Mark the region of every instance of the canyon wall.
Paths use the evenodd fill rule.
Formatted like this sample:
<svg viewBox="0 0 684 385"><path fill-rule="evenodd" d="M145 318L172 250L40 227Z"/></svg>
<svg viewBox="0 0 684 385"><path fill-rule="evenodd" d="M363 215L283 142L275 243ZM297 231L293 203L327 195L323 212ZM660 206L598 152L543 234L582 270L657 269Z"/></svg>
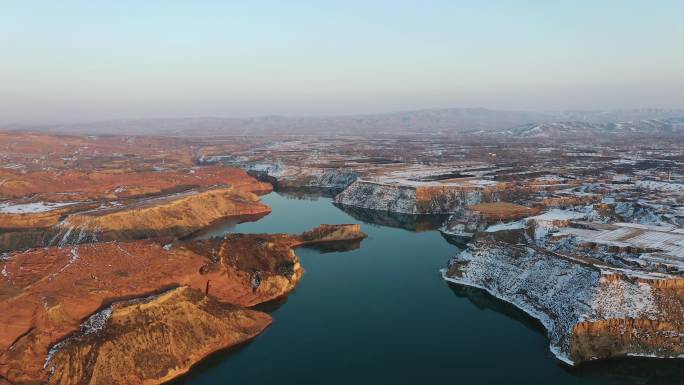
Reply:
<svg viewBox="0 0 684 385"><path fill-rule="evenodd" d="M434 185L390 183L384 183L366 180L357 180L335 197L334 202L341 205L363 208L373 210L395 212L409 214L447 214L461 210L467 206L473 205L483 202L494 202L507 199L518 191L503 184L496 187L481 187L454 185L444 185L438 184Z"/></svg>
<svg viewBox="0 0 684 385"><path fill-rule="evenodd" d="M5 254L0 261L0 345L0 376L15 384L29 384L49 381L62 384L83 383L135 383L158 384L184 371L192 364L210 352L239 343L257 334L271 320L266 314L255 314L242 308L277 299L292 291L305 272L293 248L309 244L357 241L366 237L358 225L327 225L298 235L280 234L228 234L223 238L192 241L170 241L166 244L148 240L129 242L101 242L71 246L42 248ZM84 333L83 320L111 307L113 318L102 325L100 333ZM150 297L177 287L193 289L167 303L163 295L153 300L122 305L117 302ZM112 361L119 368L124 368L158 357L159 362L117 375L102 365ZM159 341L166 341L174 352L160 351ZM45 362L49 352L49 361L50 371L46 370ZM130 357L130 352L139 352L139 358Z"/></svg>
<svg viewBox="0 0 684 385"><path fill-rule="evenodd" d="M233 188L218 188L196 193L151 199L118 209L100 210L70 215L58 225L60 233L54 238L58 244L77 244L85 239L102 240L125 240L158 237L162 236L183 237L225 218L247 215L264 215L272 211L267 206L259 202L259 197L252 193L240 191Z"/></svg>
<svg viewBox="0 0 684 385"><path fill-rule="evenodd" d="M490 239L484 239L469 245L467 249L452 258L447 269L442 272L446 280L457 284L481 288L500 299L511 303L541 322L547 331L551 350L558 358L570 364L596 359L628 355L637 355L661 357L676 357L684 354L682 310L684 306L683 279L634 278L616 271L605 270L583 261L563 257L532 246L518 246Z"/></svg>
<svg viewBox="0 0 684 385"><path fill-rule="evenodd" d="M258 217L270 213L270 208L259 201L259 197L253 193L229 187L225 188L215 188L199 192L193 190L168 196L135 200L119 206L93 209L93 205L77 205L82 209L90 207L92 209L74 212L74 208L67 208L32 214L4 214L16 218L12 225L24 224L25 228L8 230L0 233L0 251L20 250L35 247L75 245L82 243L117 240L122 241L158 237L183 237L227 218Z"/></svg>
<svg viewBox="0 0 684 385"><path fill-rule="evenodd" d="M309 167L302 167L290 165L274 164L263 164L247 164L241 165L251 174L262 180L266 181L272 184L276 190L280 191L299 190L320 190L338 192L342 191L354 182L359 176L357 172L351 169L345 168L337 168L333 167L325 168L313 166Z"/></svg>

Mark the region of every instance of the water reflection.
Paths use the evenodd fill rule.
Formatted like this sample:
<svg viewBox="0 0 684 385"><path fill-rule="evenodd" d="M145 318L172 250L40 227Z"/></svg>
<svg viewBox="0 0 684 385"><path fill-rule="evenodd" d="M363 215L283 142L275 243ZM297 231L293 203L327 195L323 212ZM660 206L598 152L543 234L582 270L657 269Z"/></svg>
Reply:
<svg viewBox="0 0 684 385"><path fill-rule="evenodd" d="M545 334L545 330L540 322L510 303L501 300L491 295L484 290L473 287L458 285L451 282L447 282L448 286L457 297L469 299L468 300L478 308L484 310L491 310L505 316L522 324L531 330Z"/></svg>
<svg viewBox="0 0 684 385"><path fill-rule="evenodd" d="M257 221L270 213L264 213L262 214L250 214L235 216L222 220L218 221L210 226L205 228L190 235L184 238L191 240L203 240L216 237L221 238L227 233L232 232L238 224Z"/></svg>
<svg viewBox="0 0 684 385"><path fill-rule="evenodd" d="M352 251L360 248L362 240L354 240L350 241L341 241L321 243L316 243L302 246L302 248L313 249L317 251L322 254L327 253L331 253Z"/></svg>
<svg viewBox="0 0 684 385"><path fill-rule="evenodd" d="M609 380L616 383L647 385L663 385L684 384L684 360L679 359L669 360L650 358L634 358L624 358L592 362L582 364L577 367L569 367L565 370L573 377L593 378L603 380Z"/></svg>
<svg viewBox="0 0 684 385"><path fill-rule="evenodd" d="M277 188L275 191L280 195L289 198L304 200L316 200L320 198L333 198L343 190L336 188L312 187L299 187L297 188Z"/></svg>
<svg viewBox="0 0 684 385"><path fill-rule="evenodd" d="M317 258L317 252L301 249L299 254L307 273L293 294L254 307L272 314L275 323L248 345L215 354L202 362L177 384L257 384L277 382L283 384L351 383L400 384L440 383L483 384L487 383L581 385L610 384L684 384L684 362L673 360L624 359L595 362L569 367L552 358L544 339L545 332L539 322L514 306L498 299L479 289L448 284L441 280L437 271L446 264L454 249L433 232L440 226L444 216L415 216L363 210L351 207L333 207L329 200L305 194L271 194L264 199L274 212L259 221L222 229L214 234L221 236L226 232L302 232L322 223L350 223L348 214L360 222L369 236L360 249L354 244L314 247L319 253L355 250L348 254ZM473 333L474 325L481 326L480 332ZM421 353L414 356L408 353L414 350Z"/></svg>
<svg viewBox="0 0 684 385"><path fill-rule="evenodd" d="M406 230L419 232L435 230L439 228L449 215L416 215L375 210L343 205L339 204L334 205L354 218L360 221L393 228L401 228Z"/></svg>
<svg viewBox="0 0 684 385"><path fill-rule="evenodd" d="M557 364L572 377L593 379L613 383L619 383L639 385L663 385L684 384L684 360L678 359L671 360L648 358L631 357L629 358L619 358L585 363L572 367L559 362ZM500 300L481 289L447 283L452 292L458 297L467 299L479 309L490 310L522 324L529 329L545 335L546 331L539 321L530 316L510 303Z"/></svg>

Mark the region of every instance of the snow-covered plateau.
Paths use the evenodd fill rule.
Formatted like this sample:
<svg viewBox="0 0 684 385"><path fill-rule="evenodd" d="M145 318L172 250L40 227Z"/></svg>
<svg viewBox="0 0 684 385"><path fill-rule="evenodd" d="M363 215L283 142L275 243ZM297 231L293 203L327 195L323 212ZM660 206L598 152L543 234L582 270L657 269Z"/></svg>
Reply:
<svg viewBox="0 0 684 385"><path fill-rule="evenodd" d="M540 322L546 329L551 351L561 360L571 365L586 361L619 356L679 357L684 353L684 257L683 253L684 237L672 226L649 226L634 224L599 224L594 230L575 212L554 210L525 220L491 226L450 260L447 268L442 270L443 278L451 283L479 288L504 301L511 303ZM523 227L527 230L515 239L510 239L510 230Z"/></svg>

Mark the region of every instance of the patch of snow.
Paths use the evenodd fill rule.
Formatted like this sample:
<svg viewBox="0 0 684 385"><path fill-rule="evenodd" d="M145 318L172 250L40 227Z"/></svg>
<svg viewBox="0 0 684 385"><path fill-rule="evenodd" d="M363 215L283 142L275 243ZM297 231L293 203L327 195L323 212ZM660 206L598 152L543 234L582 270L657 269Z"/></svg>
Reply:
<svg viewBox="0 0 684 385"><path fill-rule="evenodd" d="M112 308L110 306L90 316L81 326L81 331L59 342L51 347L48 352L44 365L44 369L48 368L55 354L71 340L76 337L92 334L104 328L108 319L109 319L112 313ZM55 370L51 367L50 371L51 373Z"/></svg>
<svg viewBox="0 0 684 385"><path fill-rule="evenodd" d="M684 184L680 183L675 183L655 181L635 181L635 187L638 188L654 190L666 192L684 192Z"/></svg>
<svg viewBox="0 0 684 385"><path fill-rule="evenodd" d="M558 209L552 209L545 213L537 216L529 217L529 219L539 221L555 221L572 220L576 220L584 218L585 214L580 212Z"/></svg>
<svg viewBox="0 0 684 385"><path fill-rule="evenodd" d="M569 261L540 254L528 248L516 252L507 247L495 247L467 249L454 257L451 262L465 264L461 270L461 276L451 277L443 271L444 279L462 285L477 287L504 301L511 303L539 321L546 328L550 343L550 349L558 358L571 365L572 361L569 357L569 337L573 326L590 312L590 303L601 277L599 271Z"/></svg>
<svg viewBox="0 0 684 385"><path fill-rule="evenodd" d="M517 221L505 223L499 223L488 227L485 231L486 232L490 233L499 231L510 230L524 229L526 224L525 225L525 221L521 220Z"/></svg>
<svg viewBox="0 0 684 385"><path fill-rule="evenodd" d="M658 312L651 286L642 282L630 283L621 279L607 280L607 275L603 275L601 282L601 290L598 291L592 303L592 309L593 313L591 318L597 320L615 318L641 318L656 319Z"/></svg>
<svg viewBox="0 0 684 385"><path fill-rule="evenodd" d="M77 261L79 258L78 250L78 246L75 246L71 248L70 253L70 257L68 263L68 265L70 265Z"/></svg>
<svg viewBox="0 0 684 385"><path fill-rule="evenodd" d="M98 331L103 329L107 321L110 317L112 313L112 308L108 307L96 313L90 317L83 323L81 327L81 331L83 335L87 335L92 334Z"/></svg>
<svg viewBox="0 0 684 385"><path fill-rule="evenodd" d="M0 213L15 214L36 213L47 212L59 208L75 204L78 202L62 202L58 203L44 202L36 202L32 203L19 204L5 203L0 203Z"/></svg>

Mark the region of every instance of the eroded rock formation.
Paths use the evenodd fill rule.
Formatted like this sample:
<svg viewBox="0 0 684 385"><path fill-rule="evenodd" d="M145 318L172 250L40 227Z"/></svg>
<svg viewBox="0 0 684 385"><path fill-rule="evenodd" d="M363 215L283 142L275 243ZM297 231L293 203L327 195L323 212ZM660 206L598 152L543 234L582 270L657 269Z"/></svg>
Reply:
<svg viewBox="0 0 684 385"><path fill-rule="evenodd" d="M567 216L546 213L529 220L524 233L518 232L514 238L505 230L482 234L463 251L453 257L443 275L446 280L458 284L480 288L499 298L516 306L541 322L547 331L552 352L560 359L570 364L605 358L625 356L684 357L684 280L680 275L660 272L661 268L647 264L649 254L655 251L627 245L601 248L589 242L566 237L563 233L552 233L554 228L571 224ZM644 259L641 266L629 260ZM592 230L576 230L586 233Z"/></svg>
<svg viewBox="0 0 684 385"><path fill-rule="evenodd" d="M164 244L151 241L119 242L102 242L73 246L44 248L6 254L0 263L0 325L0 375L16 384L47 381L50 377L44 366L48 351L69 336L79 332L83 320L118 301L146 296L180 286L194 289L219 302L242 306L250 306L277 298L290 292L304 273L293 247L329 242L356 241L365 237L358 225L320 226L300 235L276 234L229 234L225 238L202 241L177 241ZM85 371L75 363L67 369L55 365L51 365L59 375L59 383L77 383L91 379L93 367ZM106 326L97 339L86 339L98 346L80 347L73 354L84 354L93 359L100 356L104 336L128 338L117 334L115 324L112 332ZM149 352L157 349L154 341L167 331L151 330L149 336L144 328L136 332L142 337L133 339L141 344L136 349ZM165 377L161 370L135 373L140 383L159 383ZM214 340L207 342L214 350L236 343L241 340L227 336L227 340ZM183 323L173 323L183 339L189 341L197 337L192 329L184 329ZM208 352L191 346L186 346L198 359ZM206 313L186 302L183 309L201 315ZM145 315L150 322L161 325L164 321L155 319L157 313L153 312ZM173 371L181 372L195 361L189 359Z"/></svg>
<svg viewBox="0 0 684 385"><path fill-rule="evenodd" d="M189 370L192 364L215 351L242 343L254 337L270 324L272 318L265 313L219 302L197 290L186 287L181 287L147 299L119 302L88 319L79 334L69 338L56 347L46 363L46 369L51 373L48 383L62 385L93 384L148 384L165 382Z"/></svg>
<svg viewBox="0 0 684 385"><path fill-rule="evenodd" d="M183 237L225 218L249 215L266 215L271 211L269 207L259 202L259 197L252 193L229 188L218 188L200 192L192 191L167 197L153 198L134 203L120 208L97 210L70 215L58 225L59 232L54 238L58 244L77 244L87 240L124 240L159 237L164 236Z"/></svg>
<svg viewBox="0 0 684 385"><path fill-rule="evenodd" d="M281 164L248 164L243 166L253 175L272 184L277 191L310 190L326 191L338 193L345 189L357 179L359 175L353 170L345 168L333 167L321 168L313 166L307 167L301 167L290 165L286 166Z"/></svg>
<svg viewBox="0 0 684 385"><path fill-rule="evenodd" d="M184 236L223 219L248 215L265 215L271 210L260 202L255 194L269 192L272 187L249 176L242 170L224 167L211 167L206 169L157 172L123 172L126 170L109 170L105 172L61 171L5 174L0 185L0 196L24 196L20 199L0 201L0 251L4 251L105 240L125 240L164 236Z"/></svg>
<svg viewBox="0 0 684 385"><path fill-rule="evenodd" d="M91 242L117 240L121 241L165 236L183 237L227 218L252 217L256 218L270 213L270 208L259 202L259 197L252 193L229 187L211 189L199 192L194 190L168 196L135 200L115 206L103 207L81 204L44 212L20 214L0 214L0 221L11 215L13 219L7 225L26 223L26 228L12 228L0 233L0 251L15 250L44 246L77 244Z"/></svg>
<svg viewBox="0 0 684 385"><path fill-rule="evenodd" d="M492 184L479 185L475 183L479 181L443 183L431 182L401 181L396 182L384 180L379 181L365 180L357 180L335 197L335 203L342 205L382 211L395 212L409 214L449 214L463 209L467 206L473 205L483 202L495 202L515 194L519 191L505 183L499 183L484 181Z"/></svg>

